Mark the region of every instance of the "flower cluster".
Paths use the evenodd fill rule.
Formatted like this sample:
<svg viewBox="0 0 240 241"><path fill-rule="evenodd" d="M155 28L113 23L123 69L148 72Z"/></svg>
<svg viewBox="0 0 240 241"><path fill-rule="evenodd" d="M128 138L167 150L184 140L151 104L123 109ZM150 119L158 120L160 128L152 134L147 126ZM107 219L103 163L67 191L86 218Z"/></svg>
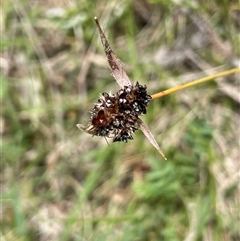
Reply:
<svg viewBox="0 0 240 241"><path fill-rule="evenodd" d="M134 85L125 86L121 89L115 94L102 93L98 101L94 106L91 112L91 116L89 124L83 129L88 133L94 135L108 137L113 138L113 142L126 142L129 140L133 139L133 133L140 127L141 119L140 121L139 116L146 113L146 108L152 97L147 93L147 89L146 85L140 85L138 82Z"/></svg>

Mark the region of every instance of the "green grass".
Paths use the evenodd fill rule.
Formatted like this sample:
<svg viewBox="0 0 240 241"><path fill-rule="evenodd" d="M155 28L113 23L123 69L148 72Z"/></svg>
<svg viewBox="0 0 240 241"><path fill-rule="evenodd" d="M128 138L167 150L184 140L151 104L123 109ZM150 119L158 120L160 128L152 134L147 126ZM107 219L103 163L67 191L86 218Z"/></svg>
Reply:
<svg viewBox="0 0 240 241"><path fill-rule="evenodd" d="M2 137L1 156L1 237L5 240L29 241L34 240L73 240L176 241L239 240L239 151L239 101L236 96L239 78L237 74L187 89L153 101L149 106L147 115L141 117L148 125L168 159L165 162L140 131L136 132L134 140L127 143L112 143L100 137L94 137L78 130L75 124L88 122L89 111L97 100L99 93L119 90L111 73L93 19L97 16L114 51L123 64L131 79L147 85L150 94L202 77L206 75L234 67L235 60L239 58L239 24L236 18L240 7L226 1L184 1L179 5L173 1L76 1L26 1L3 1L1 8L1 114ZM61 12L53 16L52 10Z"/></svg>

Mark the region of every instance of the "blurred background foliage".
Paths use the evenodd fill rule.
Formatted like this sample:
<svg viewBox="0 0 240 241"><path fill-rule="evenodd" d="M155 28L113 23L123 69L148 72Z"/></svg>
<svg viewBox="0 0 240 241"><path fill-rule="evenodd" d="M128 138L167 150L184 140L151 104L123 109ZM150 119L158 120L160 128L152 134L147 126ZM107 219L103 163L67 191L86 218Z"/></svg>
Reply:
<svg viewBox="0 0 240 241"><path fill-rule="evenodd" d="M239 74L234 75L201 85L152 101L144 118L168 159L165 162L140 131L136 132L135 139L127 143L116 143L108 145L104 138L93 137L77 129L76 123L87 123L92 106L100 93L119 90L112 76L93 20L94 16L98 17L112 47L132 80L147 84L150 94L208 75L238 66L240 51L239 47L240 9L238 1L216 0L205 1L197 0L137 0L108 1L84 0L10 0L1 2L1 123L2 146L1 165L1 240L55 240L114 240L209 241L216 240L235 241L240 239L239 180Z"/></svg>

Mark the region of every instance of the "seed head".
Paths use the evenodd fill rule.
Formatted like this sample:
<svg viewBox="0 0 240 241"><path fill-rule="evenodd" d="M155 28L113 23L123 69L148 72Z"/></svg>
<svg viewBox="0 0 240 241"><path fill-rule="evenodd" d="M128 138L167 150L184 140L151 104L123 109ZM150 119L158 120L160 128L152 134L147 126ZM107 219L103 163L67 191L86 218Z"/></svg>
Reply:
<svg viewBox="0 0 240 241"><path fill-rule="evenodd" d="M87 126L82 128L88 133L93 135L106 137L113 138L113 142L126 142L133 139L133 133L140 127L141 121L139 118L139 116L146 113L146 108L152 97L147 93L147 89L146 85L141 85L137 82L135 85L131 85L125 86L119 90L116 94L109 94L105 92L101 94L99 99L92 109L91 114L90 120Z"/></svg>

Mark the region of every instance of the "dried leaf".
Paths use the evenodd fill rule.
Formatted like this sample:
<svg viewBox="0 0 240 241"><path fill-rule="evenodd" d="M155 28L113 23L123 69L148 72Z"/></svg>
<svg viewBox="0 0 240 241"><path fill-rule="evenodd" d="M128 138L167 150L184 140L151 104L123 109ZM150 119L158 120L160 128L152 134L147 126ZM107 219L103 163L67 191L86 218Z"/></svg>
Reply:
<svg viewBox="0 0 240 241"><path fill-rule="evenodd" d="M102 44L104 48L105 54L106 54L109 65L112 71L113 76L116 80L120 87L122 88L125 86L132 85L132 84L129 78L124 70L120 61L116 56L109 45L109 44L105 35L103 32L102 28L101 28L98 20L96 16L94 19L96 23L100 36Z"/></svg>
<svg viewBox="0 0 240 241"><path fill-rule="evenodd" d="M146 136L153 146L155 147L165 160L167 160L166 156L164 154L157 143L153 135L146 124L142 121L141 122L140 127L145 136Z"/></svg>

